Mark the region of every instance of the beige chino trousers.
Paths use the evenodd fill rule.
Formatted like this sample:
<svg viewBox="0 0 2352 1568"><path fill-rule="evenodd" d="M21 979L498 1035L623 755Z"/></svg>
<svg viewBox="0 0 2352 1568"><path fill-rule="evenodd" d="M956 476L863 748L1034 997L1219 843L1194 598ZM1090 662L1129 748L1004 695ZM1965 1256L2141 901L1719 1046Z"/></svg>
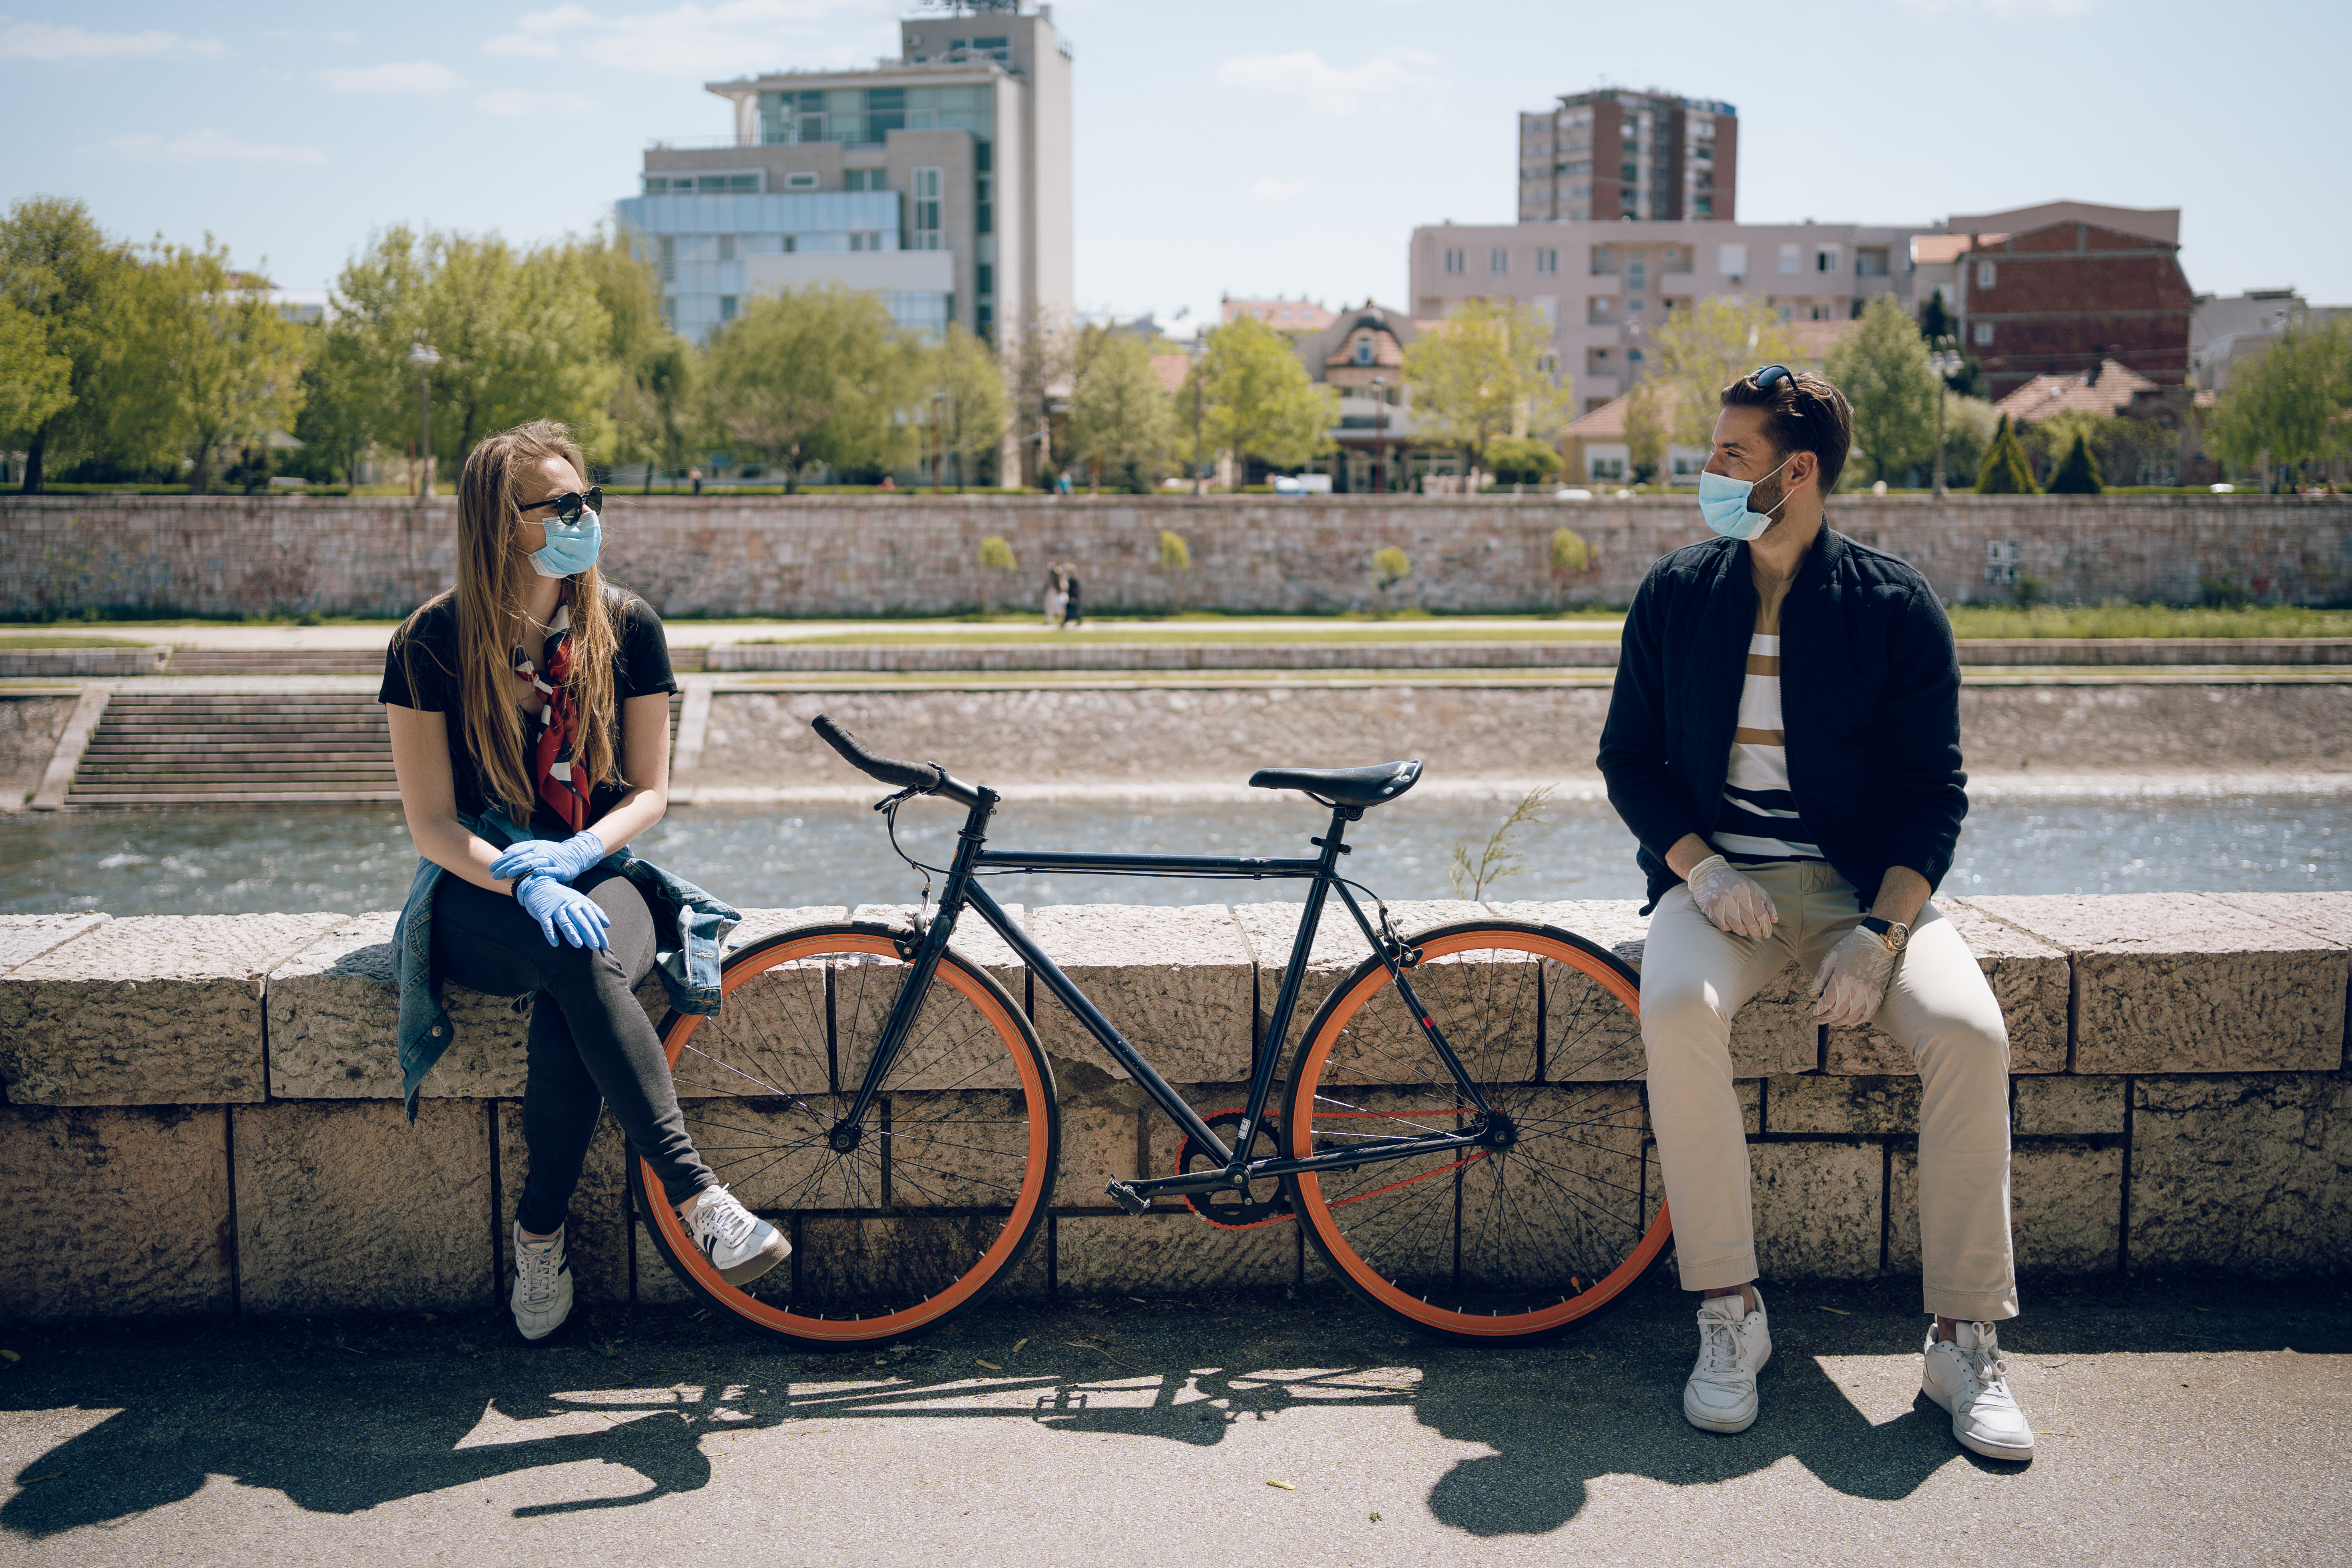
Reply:
<svg viewBox="0 0 2352 1568"><path fill-rule="evenodd" d="M1642 1027L1647 1055L1650 1108L1684 1288L1697 1290L1741 1285L1758 1278L1748 1149L1727 1040L1736 1013L1792 958L1810 980L1830 952L1862 919L1853 887L1826 862L1784 862L1740 868L1768 891L1779 913L1773 934L1760 942L1723 931L1705 916L1683 884L1667 890L1653 912L1642 967ZM1930 902L1916 921L1873 1025L1912 1051L1922 1082L1918 1147L1920 1227L1926 1310L1958 1321L2000 1321L2018 1315L2010 1224L2009 1052L2004 1018L1977 961L1960 936Z"/></svg>

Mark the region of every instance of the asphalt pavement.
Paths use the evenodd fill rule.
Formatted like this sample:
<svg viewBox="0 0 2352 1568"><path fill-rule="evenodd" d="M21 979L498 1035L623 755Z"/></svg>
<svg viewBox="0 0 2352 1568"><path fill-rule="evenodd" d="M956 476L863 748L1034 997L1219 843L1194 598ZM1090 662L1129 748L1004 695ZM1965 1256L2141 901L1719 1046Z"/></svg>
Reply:
<svg viewBox="0 0 2352 1568"><path fill-rule="evenodd" d="M1737 1437L1695 1432L1679 1418L1678 1392L1696 1345L1689 1301L1659 1279L1586 1331L1545 1347L1486 1349L1434 1344L1337 1294L1003 1303L915 1342L849 1354L805 1353L677 1309L585 1310L544 1346L521 1346L499 1313L64 1331L1 1326L0 1563L56 1564L515 1563L1003 1564L1780 1563L2341 1563L2352 1554L2352 1286L2140 1280L2034 1287L2003 1341L2042 1449L2030 1467L1983 1461L1957 1449L1945 1415L1919 1396L1916 1286L1767 1288L1776 1344L1759 1425Z"/></svg>

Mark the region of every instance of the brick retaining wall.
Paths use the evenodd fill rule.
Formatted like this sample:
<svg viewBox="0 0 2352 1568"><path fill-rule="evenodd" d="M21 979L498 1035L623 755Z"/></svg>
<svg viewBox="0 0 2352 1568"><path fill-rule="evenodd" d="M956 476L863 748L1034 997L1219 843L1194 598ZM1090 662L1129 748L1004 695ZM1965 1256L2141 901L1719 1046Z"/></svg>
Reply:
<svg viewBox="0 0 2352 1568"><path fill-rule="evenodd" d="M1538 498L673 498L614 495L609 503L608 566L667 615L835 616L949 614L981 604L1037 605L1048 560L1075 562L1091 609L1158 611L1186 605L1259 613L1338 611L1374 605L1370 555L1390 545L1407 552L1413 573L1385 597L1392 606L1449 611L1531 610L1572 602L1625 603L1653 560L1705 534L1692 501L1669 496L1563 503ZM0 615L18 617L89 609L148 614L402 614L453 580L455 503L370 499L100 496L0 498ZM2057 600L2194 602L2203 578L2237 577L2263 602L2329 603L2352 599L2352 500L2293 497L1963 498L1840 498L1832 510L1836 526L1917 564L1948 600L2003 600L2020 573L2042 579ZM1588 571L1556 575L1549 567L1552 533L1571 526L1595 552ZM1019 573L984 582L977 554L989 534L1004 536L1021 563ZM1159 568L1163 528L1189 541L1192 570L1172 576Z"/></svg>
<svg viewBox="0 0 2352 1568"><path fill-rule="evenodd" d="M391 913L359 916L0 916L0 1194L13 1219L0 1240L0 1316L27 1320L495 1307L503 1300L502 1232L524 1162L519 1112L527 1005L452 990L458 1043L427 1082L419 1122L403 1125L392 1045ZM2336 1273L2352 1266L2352 1080L2345 1053L2352 893L1960 898L1944 906L1990 976L2011 1030L2017 1249L2028 1275L2224 1269L2242 1279ZM1769 1277L1850 1279L1916 1273L1916 1079L1899 1049L1870 1029L1819 1029L1792 968L1741 1013L1733 1039L1755 1170L1759 1244ZM1231 1104L1287 957L1291 905L1087 907L1027 910L1025 926L1206 1110ZM1317 1282L1322 1271L1290 1226L1229 1234L1178 1212L1129 1219L1101 1208L1102 1180L1134 1174L1139 1146L1167 1154L1165 1127L1051 1000L1039 999L1035 1022L1057 1065L1066 1116L1054 1247L1038 1247L1018 1289L1145 1291ZM627 1209L619 1141L607 1121L572 1212L572 1257L583 1299L673 1301L683 1297ZM1629 902L1496 904L1492 914L1561 924L1613 945L1641 937L1644 923ZM1310 1009L1361 954L1346 931L1320 941L1302 1003ZM982 931L972 952L1023 996L1026 979L1002 943ZM752 910L744 941L846 910ZM1474 905L1393 905L1408 928L1464 917Z"/></svg>

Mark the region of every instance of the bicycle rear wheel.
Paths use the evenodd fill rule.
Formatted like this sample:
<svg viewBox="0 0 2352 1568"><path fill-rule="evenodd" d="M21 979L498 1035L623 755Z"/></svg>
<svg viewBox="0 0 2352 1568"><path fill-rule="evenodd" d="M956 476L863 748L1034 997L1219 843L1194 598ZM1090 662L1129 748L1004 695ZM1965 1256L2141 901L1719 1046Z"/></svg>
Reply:
<svg viewBox="0 0 2352 1568"><path fill-rule="evenodd" d="M1662 1194L1646 1188L1638 973L1590 942L1555 928L1501 921L1439 927L1409 939L1424 955L1407 978L1505 1131L1482 1147L1297 1177L1298 1205L1317 1248L1354 1292L1381 1310L1441 1336L1469 1342L1531 1342L1566 1331L1621 1298L1663 1255L1671 1229ZM1296 1158L1469 1127L1475 1112L1378 958L1367 960L1317 1013L1291 1076L1283 1134Z"/></svg>
<svg viewBox="0 0 2352 1568"><path fill-rule="evenodd" d="M728 1285L695 1245L642 1161L630 1162L639 1215L674 1271L705 1302L768 1334L812 1347L855 1347L935 1327L975 1305L1012 1272L1044 1216L1058 1153L1058 1102L1049 1063L1020 1007L989 975L951 952L942 958L920 1014L883 1081L881 1095L854 1144L837 1148L831 1135L856 1091L908 972L887 927L845 923L789 931L731 955L722 969L722 1012L709 1016L671 1014L662 1036L688 1131L709 1168L751 1209L786 1231L794 1249L787 1263L745 1287Z"/></svg>

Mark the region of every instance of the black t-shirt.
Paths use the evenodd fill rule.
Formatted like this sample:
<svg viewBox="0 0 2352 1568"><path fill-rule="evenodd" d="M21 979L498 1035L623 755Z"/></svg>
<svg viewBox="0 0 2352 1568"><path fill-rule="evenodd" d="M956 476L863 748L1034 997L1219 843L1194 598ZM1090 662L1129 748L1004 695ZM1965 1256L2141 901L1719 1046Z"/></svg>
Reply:
<svg viewBox="0 0 2352 1568"><path fill-rule="evenodd" d="M460 810L479 816L490 803L466 737L456 674L458 665L455 596L430 605L389 646L379 702L445 714L456 802ZM619 620L613 683L616 705L639 696L677 691L665 636L656 613L645 601L606 590ZM624 786L600 784L592 791L590 822L601 820L627 791ZM571 829L549 806L535 798L534 823L543 836L566 837ZM536 728L526 726L526 758ZM614 739L616 759L620 749L616 710Z"/></svg>

